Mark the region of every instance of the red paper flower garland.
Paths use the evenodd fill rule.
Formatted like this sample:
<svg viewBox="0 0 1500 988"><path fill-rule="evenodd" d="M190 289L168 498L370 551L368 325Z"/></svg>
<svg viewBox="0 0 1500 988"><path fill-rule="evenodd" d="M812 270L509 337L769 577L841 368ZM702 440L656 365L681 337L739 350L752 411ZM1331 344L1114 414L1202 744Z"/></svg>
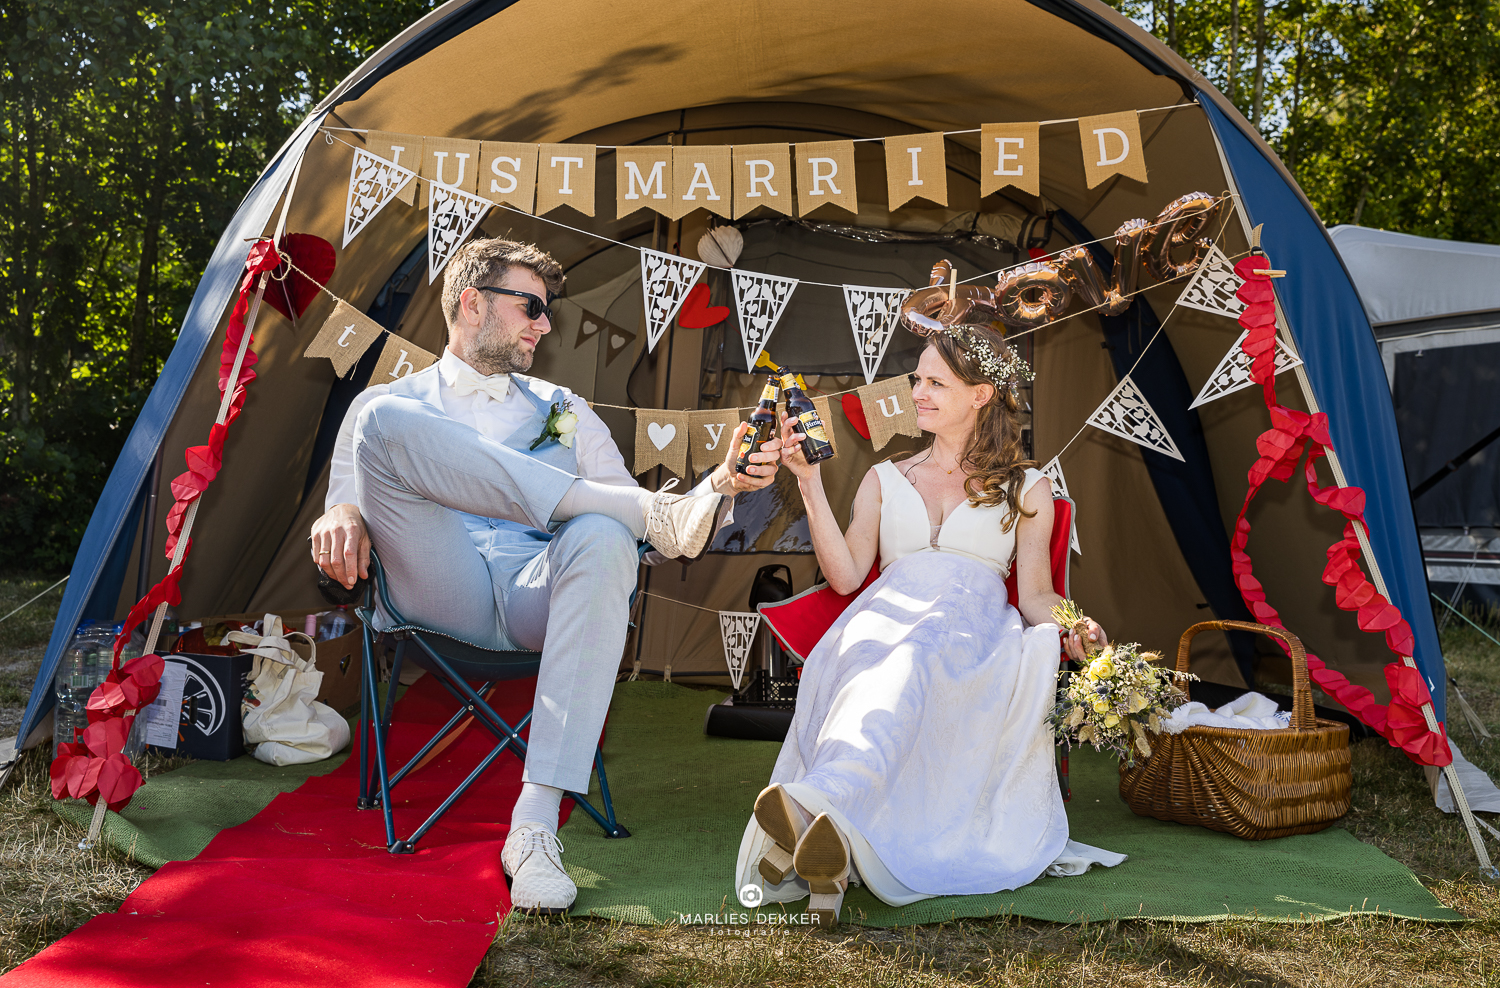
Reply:
<svg viewBox="0 0 1500 988"><path fill-rule="evenodd" d="M86 703L89 723L80 740L61 743L49 771L54 798L82 798L95 805L101 797L112 811L124 808L144 779L123 751L137 712L152 702L158 694L165 660L159 655L145 655L120 665L121 652L134 630L164 603L175 606L181 601L179 583L191 543L190 539L180 562L130 610L114 643L112 670ZM258 359L253 350L246 349L224 422L212 425L208 445L187 448L185 455L188 470L170 482L175 501L167 517L166 557L172 560L188 509L214 479L222 465L223 447L228 428L244 406L245 386L257 376L252 368ZM246 331L245 322L260 274L275 269L282 260L270 241L259 241L251 247L237 303L231 315L221 356L219 391L223 397Z"/></svg>
<svg viewBox="0 0 1500 988"><path fill-rule="evenodd" d="M1238 322L1249 332L1241 347L1251 359L1251 377L1261 385L1273 426L1256 440L1260 457L1250 470L1247 496L1238 517L1231 545L1232 570L1243 598L1258 622L1284 629L1277 610L1268 603L1262 585L1253 575L1251 559L1246 549L1251 527L1246 517L1251 502L1266 479L1289 481L1305 448L1308 452L1303 474L1310 494L1316 502L1341 513L1347 519L1343 538L1330 547L1322 582L1334 587L1337 607L1355 612L1361 630L1384 633L1388 647L1400 656L1413 656L1414 634L1397 607L1379 593L1360 567L1361 546L1355 525L1364 525L1365 492L1359 487L1319 486L1315 464L1332 448L1327 417L1286 408L1278 404L1275 391L1276 323L1274 293L1267 275L1255 273L1270 266L1264 255L1252 254L1236 263L1235 272L1244 281L1236 296L1247 304ZM1310 676L1318 686L1417 763L1442 767L1453 761L1441 723L1436 734L1429 729L1422 708L1431 702L1431 694L1419 671L1397 660L1384 669L1392 697L1389 706L1378 705L1369 689L1353 684L1309 652L1306 657Z"/></svg>

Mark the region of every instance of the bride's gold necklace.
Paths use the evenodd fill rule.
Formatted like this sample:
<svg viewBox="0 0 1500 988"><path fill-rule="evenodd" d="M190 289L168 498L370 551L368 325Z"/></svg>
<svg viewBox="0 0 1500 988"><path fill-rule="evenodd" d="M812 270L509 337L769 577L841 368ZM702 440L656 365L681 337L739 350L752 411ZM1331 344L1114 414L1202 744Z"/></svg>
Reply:
<svg viewBox="0 0 1500 988"><path fill-rule="evenodd" d="M925 460L932 463L940 469L944 469L932 459L931 447L929 447L927 456ZM951 476L958 468L956 464L953 469L944 470L946 474Z"/></svg>

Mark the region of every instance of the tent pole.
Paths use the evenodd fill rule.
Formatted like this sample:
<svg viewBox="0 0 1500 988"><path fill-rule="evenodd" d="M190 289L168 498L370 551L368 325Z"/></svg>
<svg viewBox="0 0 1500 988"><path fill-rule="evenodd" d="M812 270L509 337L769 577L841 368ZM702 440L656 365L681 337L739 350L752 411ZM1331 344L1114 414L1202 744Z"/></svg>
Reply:
<svg viewBox="0 0 1500 988"><path fill-rule="evenodd" d="M1500 881L1500 871L1492 863L1452 761L1441 769L1447 778L1484 878ZM1216 131L1210 126L1225 180L1229 185L1235 208L1247 240L1254 246L1259 246L1259 231L1251 225L1231 169ZM1366 565L1378 592L1388 601L1390 597L1363 523L1355 523L1353 527L1359 542ZM1313 414L1319 414L1319 406L1305 368L1300 362L1294 370L1309 411ZM1279 298L1273 295L1275 301L1276 323L1279 337L1294 353L1298 353ZM1327 448L1324 453L1336 483L1341 487L1348 487L1347 480L1335 450ZM1429 731L1436 734L1441 733L1430 701L1423 704L1422 709ZM1420 673L1413 656L1400 656L1404 665Z"/></svg>

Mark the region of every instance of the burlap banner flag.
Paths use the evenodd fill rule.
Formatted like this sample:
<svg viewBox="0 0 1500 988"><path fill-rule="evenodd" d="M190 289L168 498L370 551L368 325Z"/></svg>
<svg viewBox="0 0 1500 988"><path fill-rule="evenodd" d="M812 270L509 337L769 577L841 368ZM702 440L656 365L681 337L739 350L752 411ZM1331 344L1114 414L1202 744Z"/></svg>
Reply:
<svg viewBox="0 0 1500 988"><path fill-rule="evenodd" d="M366 136L366 148L371 153L409 170L413 175L393 193L395 197L408 205L414 205L417 186L416 175L421 163L424 140L423 136L371 130Z"/></svg>
<svg viewBox="0 0 1500 988"><path fill-rule="evenodd" d="M669 145L619 147L616 151L617 218L624 218L642 208L649 208L670 217L672 209L670 199L673 188L672 175L673 148Z"/></svg>
<svg viewBox="0 0 1500 988"><path fill-rule="evenodd" d="M587 216L595 216L595 183L596 149L594 145L572 144L542 144L537 147L539 153L536 211L537 215L544 215L563 205L568 205Z"/></svg>
<svg viewBox="0 0 1500 988"><path fill-rule="evenodd" d="M760 206L785 215L793 215L793 186L790 148L789 144L757 144L753 145L734 145L731 150L732 161L734 208L733 218L738 219Z"/></svg>
<svg viewBox="0 0 1500 988"><path fill-rule="evenodd" d="M537 180L537 144L486 141L481 143L481 153L478 172L479 180L479 194L497 204L508 205L530 214L534 209Z"/></svg>
<svg viewBox="0 0 1500 988"><path fill-rule="evenodd" d="M752 648L761 618L759 612L738 612L718 611L726 663L730 672L733 689L739 690Z"/></svg>
<svg viewBox="0 0 1500 988"><path fill-rule="evenodd" d="M455 188L429 183L428 198L428 241L429 283L433 282L451 257L465 241L481 219L492 207L492 202Z"/></svg>
<svg viewBox="0 0 1500 988"><path fill-rule="evenodd" d="M393 163L365 149L357 148L354 154L346 203L345 232L342 246L346 247L391 200L398 198L399 190L409 186L416 176L411 170Z"/></svg>
<svg viewBox="0 0 1500 988"><path fill-rule="evenodd" d="M1040 195L1039 156L1039 123L1002 123L981 125L981 197L987 196L1008 185L1034 196Z"/></svg>
<svg viewBox="0 0 1500 988"><path fill-rule="evenodd" d="M1117 174L1143 183L1147 182L1147 172L1137 112L1130 111L1079 118L1079 128L1087 188L1094 188L1110 177Z"/></svg>
<svg viewBox="0 0 1500 988"><path fill-rule="evenodd" d="M805 216L820 208L831 204L856 215L858 211L857 192L855 182L854 146L852 141L835 141L831 142L816 142L796 145L797 201L797 216Z"/></svg>
<svg viewBox="0 0 1500 988"><path fill-rule="evenodd" d="M904 374L858 388L856 392L859 396L870 432L870 437L874 450L880 451L896 433L912 437L920 437L909 379Z"/></svg>
<svg viewBox="0 0 1500 988"><path fill-rule="evenodd" d="M741 419L738 409L702 410L689 413L689 440L692 467L696 475L711 469L724 461L727 452L730 448L733 435Z"/></svg>
<svg viewBox="0 0 1500 988"><path fill-rule="evenodd" d="M386 337L380 358L367 385L387 384L430 366L438 360L436 356L400 337L391 334Z"/></svg>
<svg viewBox="0 0 1500 988"><path fill-rule="evenodd" d="M1053 497L1060 495L1071 500L1066 481L1058 457L1053 457L1040 471L1051 480ZM1070 542L1071 551L1081 555L1081 549L1077 534L1077 512L1075 503L1071 521Z"/></svg>
<svg viewBox="0 0 1500 988"><path fill-rule="evenodd" d="M886 138L884 142L888 190L888 208L893 211L913 198L920 197L938 205L947 206L947 192L944 135L939 132Z"/></svg>
<svg viewBox="0 0 1500 988"><path fill-rule="evenodd" d="M648 351L652 351L679 310L686 295L706 267L704 263L649 249L641 249L641 275L646 321Z"/></svg>
<svg viewBox="0 0 1500 988"><path fill-rule="evenodd" d="M330 359L338 376L344 377L370 346L376 342L384 331L381 326L340 298L334 310L304 352L303 357L325 357Z"/></svg>
<svg viewBox="0 0 1500 988"><path fill-rule="evenodd" d="M733 212L733 202L731 172L731 150L729 146L674 147L672 169L673 178L672 197L674 210L671 218L680 219L695 209L702 208L722 217L730 218Z"/></svg>
<svg viewBox="0 0 1500 988"><path fill-rule="evenodd" d="M640 475L658 464L679 477L687 478L687 465L689 413L684 411L673 411L654 409L636 409L637 427L633 474Z"/></svg>
<svg viewBox="0 0 1500 988"><path fill-rule="evenodd" d="M1165 427L1128 373L1087 420L1087 424L1181 461L1186 462Z"/></svg>
<svg viewBox="0 0 1500 988"><path fill-rule="evenodd" d="M421 177L429 181L423 182L421 205L425 206L429 204L430 189L434 184L469 193L476 193L478 189L481 142L472 140L426 137L423 142Z"/></svg>

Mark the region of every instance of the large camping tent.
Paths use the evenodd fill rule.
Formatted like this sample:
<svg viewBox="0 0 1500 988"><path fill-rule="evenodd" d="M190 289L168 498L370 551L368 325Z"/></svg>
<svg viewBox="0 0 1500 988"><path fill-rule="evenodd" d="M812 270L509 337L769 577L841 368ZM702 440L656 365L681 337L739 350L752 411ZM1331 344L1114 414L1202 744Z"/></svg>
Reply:
<svg viewBox="0 0 1500 988"><path fill-rule="evenodd" d="M1389 384L1428 575L1435 593L1489 607L1500 606L1500 246L1447 241L1352 226L1335 226L1329 231L1358 289L1378 341Z"/></svg>
<svg viewBox="0 0 1500 988"><path fill-rule="evenodd" d="M948 131L948 207L887 209L880 143L857 144L859 215L830 222L749 222L741 267L814 281L916 287L937 257L952 256L969 275L1026 260L1026 250L1093 241L1193 190L1236 195L1220 244L1229 257L1243 255L1258 224L1271 262L1290 273L1276 286L1285 330L1305 365L1280 382L1284 404L1326 411L1345 480L1367 492L1368 570L1409 622L1438 719L1445 717L1444 673L1381 359L1357 293L1311 206L1257 132L1188 64L1116 12L1092 0L960 0L936 10L890 0L717 3L689 0L647 7L582 0L451 0L380 49L315 109L267 167L218 243L160 379L132 431L87 529L22 729L33 734L51 705L50 676L80 618L119 616L165 569L163 519L184 448L203 441L217 405L218 338L245 258L245 238L272 232L285 204L286 227L340 243L352 151L361 131L602 145L800 142ZM1074 559L1072 593L1117 637L1169 649L1184 628L1204 618L1246 616L1230 571L1227 529L1238 512L1267 412L1253 387L1190 411L1187 405L1241 332L1231 318L1174 306L1181 284L1153 286L1121 318L1075 317L1033 335L1032 443L1040 461L1068 446L1062 465L1076 503L1082 554ZM259 376L225 450L223 469L200 510L180 610L184 618L319 606L304 540L323 503L330 436L369 365L344 382L302 352L333 304L321 296L296 325L267 312L256 329ZM574 345L582 312L638 329L641 294L637 253L610 241L691 254L708 223L702 211L667 224L644 212L612 219L613 168L599 168L598 217L560 209L544 219L495 209L481 228L541 242L567 265L570 294L534 371L601 403L677 408L753 405L753 385L735 339L678 327L649 355L638 333L632 360L608 361L598 347ZM1379 636L1362 633L1320 578L1343 519L1310 503L1301 487L1271 484L1250 509L1257 574L1289 626L1333 666L1385 701L1387 652ZM425 280L425 210L394 204L341 252L329 289L431 352L444 343L436 289ZM783 487L746 510L760 525L690 571L671 563L651 574L653 593L711 607L741 610L756 567L790 560L800 590L815 568L795 520L796 498ZM842 391L858 362L836 288L799 291L770 344L776 356ZM725 670L715 616L648 597L637 644L645 667L712 681ZM1041 127L1041 196L1009 190L980 199L977 127L990 121L1064 121ZM1139 117L1150 181L1113 178L1087 189L1075 119L1083 115L1171 107ZM1082 424L1130 368L1182 452L1181 462ZM1285 668L1250 639L1204 644L1201 672L1233 684L1258 661L1269 682L1289 682ZM846 499L875 454L840 420L833 497ZM918 341L898 335L881 375L909 370ZM634 433L628 412L606 414L627 452ZM722 274L709 278L718 302L727 295Z"/></svg>

